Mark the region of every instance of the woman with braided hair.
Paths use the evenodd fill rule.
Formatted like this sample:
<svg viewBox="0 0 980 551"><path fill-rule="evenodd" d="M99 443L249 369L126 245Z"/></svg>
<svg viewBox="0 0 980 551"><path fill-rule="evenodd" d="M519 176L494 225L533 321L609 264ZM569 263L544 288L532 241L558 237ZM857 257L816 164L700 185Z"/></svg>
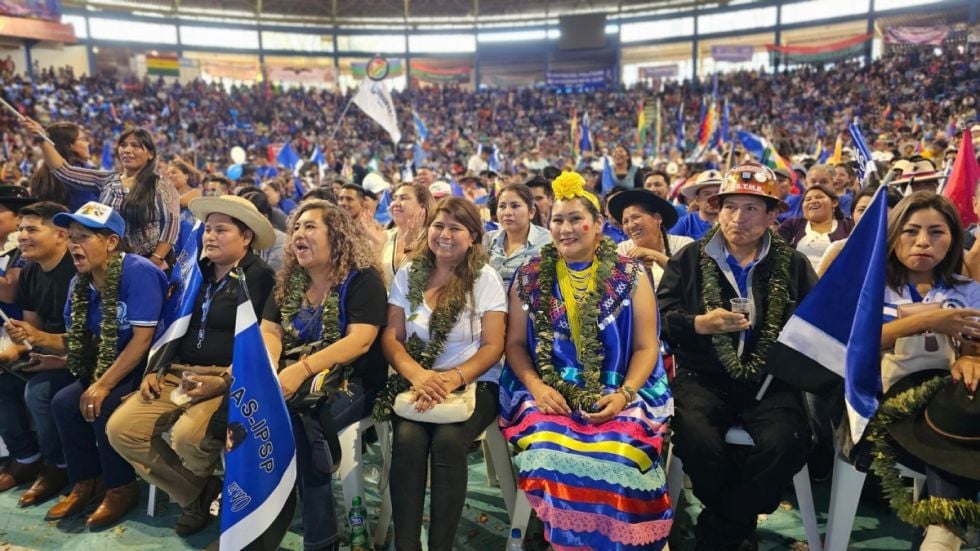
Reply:
<svg viewBox="0 0 980 551"><path fill-rule="evenodd" d="M519 269L511 286L506 352L507 365L501 377L501 424L505 437L518 448L519 484L545 526L545 536L554 549L661 549L666 543L673 517L659 457L673 404L659 350L657 306L651 283L638 261L617 254L615 244L601 235L602 221L597 198L585 190L582 176L567 171L553 182L555 197L550 226L553 242L543 247L540 256Z"/></svg>
<svg viewBox="0 0 980 551"><path fill-rule="evenodd" d="M658 285L668 261L672 254L693 241L689 236L671 235L667 232L678 220L677 210L669 203L656 194L645 189L633 189L615 195L609 202L608 208L611 215L616 218L630 239L618 244L617 253L641 261L653 279L654 289Z"/></svg>

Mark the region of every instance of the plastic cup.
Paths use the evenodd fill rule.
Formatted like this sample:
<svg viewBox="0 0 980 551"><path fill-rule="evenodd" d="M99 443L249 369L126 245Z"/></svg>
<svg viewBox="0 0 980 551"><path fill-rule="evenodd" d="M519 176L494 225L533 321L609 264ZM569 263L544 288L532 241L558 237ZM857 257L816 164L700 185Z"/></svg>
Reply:
<svg viewBox="0 0 980 551"><path fill-rule="evenodd" d="M734 313L739 313L743 314L747 321L750 319L750 299L746 298L734 298L730 300L731 310Z"/></svg>

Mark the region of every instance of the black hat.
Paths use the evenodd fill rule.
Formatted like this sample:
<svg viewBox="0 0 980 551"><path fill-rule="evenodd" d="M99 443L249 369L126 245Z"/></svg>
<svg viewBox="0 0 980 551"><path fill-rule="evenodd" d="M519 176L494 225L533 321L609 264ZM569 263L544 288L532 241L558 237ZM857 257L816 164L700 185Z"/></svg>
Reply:
<svg viewBox="0 0 980 551"><path fill-rule="evenodd" d="M980 480L980 425L980 398L970 395L965 385L951 379L940 387L918 411L888 425L888 432L903 449L931 466L954 475L974 480ZM918 373L905 377L891 387L884 397L883 402L916 386L930 375L949 373L942 371L930 371L917 378Z"/></svg>
<svg viewBox="0 0 980 551"><path fill-rule="evenodd" d="M542 169L542 175L546 180L551 181L557 178L561 175L561 170L555 167L549 165Z"/></svg>
<svg viewBox="0 0 980 551"><path fill-rule="evenodd" d="M29 196L29 191L24 187L17 185L0 185L0 203L15 212L23 207L37 202L39 200Z"/></svg>
<svg viewBox="0 0 980 551"><path fill-rule="evenodd" d="M629 189L615 195L609 199L608 207L610 212L617 222L621 223L624 209L632 205L641 205L650 212L659 214L662 219L662 225L664 229L669 229L677 222L678 216L677 212L671 204L653 192L645 189Z"/></svg>

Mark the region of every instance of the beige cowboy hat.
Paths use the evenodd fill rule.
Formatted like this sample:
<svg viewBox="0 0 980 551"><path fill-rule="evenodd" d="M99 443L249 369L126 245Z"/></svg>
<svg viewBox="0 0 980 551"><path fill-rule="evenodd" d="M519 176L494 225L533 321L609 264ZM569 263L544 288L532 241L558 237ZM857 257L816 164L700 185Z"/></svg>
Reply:
<svg viewBox="0 0 980 551"><path fill-rule="evenodd" d="M253 249L261 250L271 248L275 243L276 237L272 226L268 219L247 199L232 194L218 197L199 197L189 202L188 207L194 216L204 222L210 214L217 213L226 215L239 221L248 227L255 234L251 244Z"/></svg>

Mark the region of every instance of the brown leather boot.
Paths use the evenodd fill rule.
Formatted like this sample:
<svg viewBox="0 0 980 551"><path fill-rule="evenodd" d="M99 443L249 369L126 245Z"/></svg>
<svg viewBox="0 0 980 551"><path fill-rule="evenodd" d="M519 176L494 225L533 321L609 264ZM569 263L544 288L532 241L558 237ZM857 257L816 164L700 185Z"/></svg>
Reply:
<svg viewBox="0 0 980 551"><path fill-rule="evenodd" d="M11 458L0 473L0 493L35 479L42 468L43 462L39 460L27 464L21 463Z"/></svg>
<svg viewBox="0 0 980 551"><path fill-rule="evenodd" d="M79 514L91 503L102 498L105 492L104 486L101 478L94 478L77 482L70 493L48 511L45 520L57 520Z"/></svg>
<svg viewBox="0 0 980 551"><path fill-rule="evenodd" d="M20 497L18 504L21 507L31 506L45 501L64 489L68 482L66 469L53 466L45 465L43 469L29 490Z"/></svg>
<svg viewBox="0 0 980 551"><path fill-rule="evenodd" d="M140 492L136 480L119 487L108 489L101 503L92 515L88 517L86 524L90 529L102 528L114 524L136 505Z"/></svg>

